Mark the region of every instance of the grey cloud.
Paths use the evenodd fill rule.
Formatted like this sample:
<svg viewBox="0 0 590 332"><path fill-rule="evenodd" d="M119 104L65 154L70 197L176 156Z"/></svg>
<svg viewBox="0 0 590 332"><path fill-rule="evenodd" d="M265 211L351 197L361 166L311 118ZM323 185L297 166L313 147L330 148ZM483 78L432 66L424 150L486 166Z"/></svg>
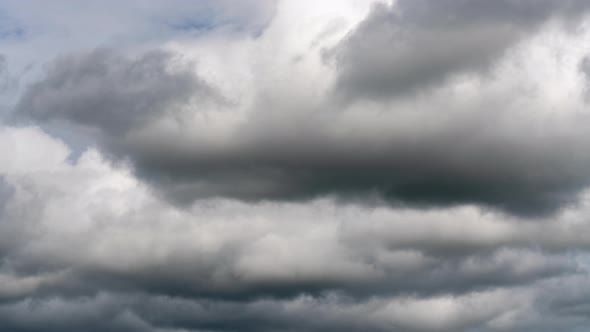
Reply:
<svg viewBox="0 0 590 332"><path fill-rule="evenodd" d="M0 314L5 328L21 331L66 331L82 329L93 331L176 331L180 330L211 331L409 331L417 332L428 331L552 331L556 329L574 331L585 326L584 314L574 312L561 316L547 309L567 309L575 305L576 298L564 296L558 290L570 292L576 283L566 278L555 282L569 281L571 285L557 289L550 283L539 284L532 293L521 289L479 293L464 297L427 299L407 298L398 300L382 297L361 301L355 301L337 294L328 294L320 298L302 297L281 301L267 299L245 303L226 301L194 300L138 294L101 293L96 296L70 299L58 298L45 298L0 305ZM541 300L548 295L559 298L549 306ZM514 306L528 306L528 310L521 308Z"/></svg>
<svg viewBox="0 0 590 332"><path fill-rule="evenodd" d="M547 324L545 316L552 318L551 328L575 329L585 303L575 292L589 277L584 261L589 250L587 204L551 219L531 221L506 218L471 207L427 211L384 207L342 206L329 199L305 203L269 203L250 204L229 200L204 200L182 209L162 201L125 169L111 165L95 151L84 153L74 164L66 160L60 144L40 144L29 136L40 130L15 129L13 137L26 144L17 151L24 154L43 146L48 160L21 162L3 171L6 189L3 195L2 225L23 226L33 232L21 232L16 243L0 235L0 245L10 248L0 262L0 329L10 331L76 331L82 329L93 331L284 331L457 331L473 329L487 331L528 331ZM542 300L567 289L550 304Z"/></svg>
<svg viewBox="0 0 590 332"><path fill-rule="evenodd" d="M579 68L582 73L586 78L590 77L590 57L586 56L580 61Z"/></svg>
<svg viewBox="0 0 590 332"><path fill-rule="evenodd" d="M377 98L370 102L343 106L324 94L317 100L286 97L273 86L255 92L251 104L241 104L236 96L221 97L222 93L195 74L195 67L183 65L176 55L156 51L133 57L123 55L116 51L96 51L61 58L50 66L44 78L30 86L20 100L15 114L44 124L60 122L61 131L73 132L79 125L91 128L89 137L75 141L97 141L104 153L117 160L129 161L138 175L174 203L189 204L196 199L227 197L250 201L301 201L332 195L347 201L400 206L442 207L475 204L518 215L536 216L558 212L561 208L576 203L578 194L590 181L590 157L586 152L588 126L575 117L581 111L563 99L563 113L557 120L550 112L551 102L542 103L545 97L530 73L520 67L510 74L489 68L493 75L474 77L480 90L466 98L451 84L441 85L438 90L409 101L387 102ZM424 52L409 44L401 62L424 59L425 64L400 66L371 60L366 62L378 72L397 79L388 70L424 71L426 77L415 82L430 82L467 67L478 66L496 59L523 34L530 34L551 16L574 17L585 10L585 3L542 1L537 3L508 1L491 4L481 1L458 2L449 0L440 3L431 1L399 2L393 7L378 5L358 28L334 50L338 59L336 89L342 89L343 78L358 67L354 56L372 56L362 42L382 44L380 38L391 33L402 33L411 44L425 41L411 36L416 33L432 42L443 43L445 39L432 33L446 34L461 45L444 44L434 52ZM381 47L384 59L399 61L387 53L390 49ZM513 54L515 62L528 60L524 54ZM499 36L490 40L479 35L482 31ZM403 86L411 86L411 80L403 78ZM354 97L355 91L345 91L346 96ZM361 86L372 90L369 83ZM256 41L263 43L264 35Z"/></svg>
<svg viewBox="0 0 590 332"><path fill-rule="evenodd" d="M588 160L570 163L565 151L554 151L552 142L545 142L547 148L525 154L511 142L480 143L468 140L470 134L462 133L450 139L438 138L438 142L416 142L404 152L403 142L389 146L371 146L375 151L365 151L362 147L346 146L347 141L322 144L323 137L312 137L313 133L295 142L279 142L280 137L269 136L260 141L254 140L229 151L220 151L210 155L205 151L188 151L184 154L163 148L159 150L141 147L131 150L139 174L156 187L163 188L165 193L175 201L190 202L195 198L224 196L253 201L268 199L275 200L301 200L335 194L349 201L362 201L365 196L370 203L372 196L392 205L443 206L466 204L480 204L520 215L540 215L554 212L563 206L575 202L577 192L585 187L588 175L582 168ZM543 165L532 175L530 169ZM580 143L571 141L572 147Z"/></svg>
<svg viewBox="0 0 590 332"><path fill-rule="evenodd" d="M13 90L17 87L18 83L18 79L9 71L6 57L0 53L0 96Z"/></svg>
<svg viewBox="0 0 590 332"><path fill-rule="evenodd" d="M46 79L30 86L17 108L22 116L40 121L55 120L70 121L76 124L98 129L108 135L121 135L133 128L152 121L165 114L172 116L175 108L188 102L192 98L209 98L214 94L212 89L189 71L188 67L178 71L170 66L183 66L181 59L174 59L171 54L161 51L147 52L135 58L111 51L102 49L78 56L68 56L58 59L48 70Z"/></svg>
<svg viewBox="0 0 590 332"><path fill-rule="evenodd" d="M346 100L402 97L430 87L441 85L453 75L489 69L510 48L539 28L540 24L551 18L561 17L570 23L590 8L586 1L570 1L534 0L530 1L508 0L495 1L473 0L468 1L456 0L400 0L393 5L377 4L367 18L337 47L327 52L328 58L334 58L339 71L335 94L340 98Z"/></svg>
<svg viewBox="0 0 590 332"><path fill-rule="evenodd" d="M19 226L24 221L33 232L6 239L0 238L7 249L0 264L0 277L12 291L4 294L0 287L0 301L24 299L30 296L90 296L108 290L115 292L146 292L153 295L198 299L225 300L248 302L263 298L287 299L301 295L320 296L327 292L338 292L354 298L365 299L378 294L395 297L408 295L431 296L450 294L463 294L501 287L512 287L548 278L577 273L577 264L563 255L569 248L548 252L555 247L548 236L557 234L573 248L590 248L588 241L567 237L567 231L545 227L543 233L529 234L529 229L509 229L515 234L497 234L500 240L473 245L471 239L489 236L485 231L470 229L457 239L442 237L433 226L445 222L448 234L456 234L461 222L449 223L445 220L417 213L417 229L405 225L412 222L396 216L394 211L388 211L383 217L351 220L348 226L340 223L349 216L343 212L320 222L326 233L318 237L313 234L314 219L331 209L331 204L318 210L297 206L233 206L222 202L199 205L176 221L167 216L181 213L156 201L139 207L144 212L130 211L108 220L103 220L111 211L79 211L79 206L70 196L51 198L58 195L48 188L21 188L25 195L7 200L12 209L22 211L19 215L4 213L0 217L6 225ZM68 224L79 222L84 212L91 216L92 229L67 234ZM67 215L50 215L67 201L71 208ZM217 244L208 248L207 239L215 236ZM54 219L65 226L43 226ZM241 220L231 221L230 213L236 213ZM214 209L207 213L207 204L214 204ZM25 210L34 203L36 211ZM366 213L370 210L360 209L353 213ZM34 200L29 196L36 192L39 197ZM467 222L458 214L452 217ZM455 250L444 250L445 244ZM431 231L419 231L426 226ZM15 280L29 280L23 284ZM228 212L227 218L220 211Z"/></svg>
<svg viewBox="0 0 590 332"><path fill-rule="evenodd" d="M310 260L309 267L305 266L307 262L302 256L301 267L294 263L277 263L274 268L283 272L270 271L270 267L263 267L269 271L260 271L256 277L253 269L260 258L235 253L230 255L210 254L206 262L186 259L181 256L199 253L195 252L179 253L168 262L155 262L141 266L134 266L123 270L97 264L90 261L80 266L68 266L63 275L53 272L42 278L36 286L22 291L17 298L25 298L33 294L50 296L54 295L85 296L105 290L120 292L146 292L155 295L195 299L201 298L247 302L265 298L282 300L304 295L317 297L330 292L336 292L360 300L370 298L378 294L383 296L398 297L413 295L424 297L467 294L502 287L512 287L528 284L540 280L578 273L576 264L561 256L520 250L508 250L485 254L459 254L454 258L446 256L430 257L422 255L419 250L411 251L389 251L381 249L376 251L366 252L366 256L352 258L323 270ZM27 261L25 256L21 262L26 267L42 265ZM23 274L19 278L23 279L36 277ZM243 266L251 259L253 267ZM5 298L14 298L15 294L8 294ZM338 250L352 251L345 247ZM238 248L246 250L250 249L244 246Z"/></svg>
<svg viewBox="0 0 590 332"><path fill-rule="evenodd" d="M306 45L291 45L284 21L245 41L220 31L195 42L170 48L205 54L195 65L174 52L151 51L134 54L105 49L63 56L50 64L44 76L27 88L14 112L15 119L41 126L0 128L0 332L128 331L145 332L435 332L576 332L586 329L590 315L590 164L586 93L588 64L581 52L561 43L560 26L546 39L503 57L503 53L553 17L574 19L588 7L585 1L400 0L395 7L380 5L335 48L336 67L322 62L321 48L329 38L309 38L313 53L288 61ZM356 57L363 53L360 35L372 37L377 45L388 31L407 33L407 54L393 53L394 60L408 65L408 89L391 99L379 84L356 86ZM168 5L127 2L148 12L163 11L154 19L171 18L170 27L188 32L207 28L201 19L183 21L178 8L190 17L191 1L173 1ZM192 3L221 21L253 15L247 8L255 3L224 1ZM279 17L321 27L324 16L309 18L282 11ZM422 55L418 48L440 42L438 52ZM392 74L388 63L376 61L385 76ZM345 94L350 104L333 99L332 91ZM463 72L473 73L466 81L448 79ZM313 3L294 0L293 9ZM216 56L231 49L237 56ZM489 45L479 40L485 35L491 38Z"/></svg>
<svg viewBox="0 0 590 332"><path fill-rule="evenodd" d="M325 99L318 103L295 101L290 104L264 97L274 91L266 91L251 105L235 105L222 99L219 92L197 77L192 68L181 67L171 72L169 68L174 56L156 51L131 59L112 52L98 51L59 60L51 66L45 78L31 86L22 97L15 114L19 117L29 117L41 123L64 122L65 128L82 125L95 129L89 136L98 141L104 152L116 159L130 160L138 174L172 201L188 204L197 199L216 197L231 197L249 201L272 200L306 200L328 195L335 195L346 200L429 207L477 204L515 214L535 216L554 213L563 207L575 203L579 192L588 184L590 157L586 152L586 124L574 119L577 110L570 103L554 126L546 128L548 117L540 92L522 93L526 85L499 92L494 87L506 77L482 78L480 92L467 103L458 95L431 95L413 104L378 104L378 111L366 111L358 105L340 110ZM217 117L227 117L230 128L220 133L213 124ZM232 117L243 116L237 107L247 107L246 121L229 122ZM528 72L516 72L515 77L527 77ZM569 122L576 122L577 130L569 130Z"/></svg>
<svg viewBox="0 0 590 332"><path fill-rule="evenodd" d="M590 101L590 56L586 56L580 61L579 65L579 69L584 78L586 83L585 94L585 99L586 101Z"/></svg>
<svg viewBox="0 0 590 332"><path fill-rule="evenodd" d="M40 238L31 233L22 238L6 257L2 266L18 279L39 278L28 290L29 294L87 295L106 290L136 292L148 292L152 294L193 298L228 299L247 301L263 298L289 298L303 294L320 295L330 290L365 299L377 293L384 295L417 294L425 297L440 294L460 294L503 286L524 284L549 277L575 273L576 265L558 254L550 255L522 245L522 240L506 238L506 242L475 250L469 245L449 253L431 251L436 241L432 232L411 239L412 229L398 236L406 241L397 248L391 244L394 231L385 229L368 241L363 235L366 231L362 220L353 220L351 227L341 228L337 219L325 221L330 233L318 239L309 238L313 214L302 219L287 216L290 209L241 206L236 212L246 218L244 227L233 231L227 221L214 221L221 217L216 211L211 222L193 224L188 220L181 223L187 236L179 236L166 226L165 216L167 207L154 202L154 206L143 206L146 215L123 215L108 221L111 226L101 226L87 233L44 235ZM19 216L5 214L1 217L6 223L14 225L23 220L53 218L43 214L55 210L60 203L51 198L54 194L46 188L36 205L40 215L23 210ZM247 229L260 227L247 219L261 213L271 218L283 218L284 227L295 227L293 235L274 226L254 232ZM147 230L157 232L163 256L157 259L152 256L157 253L150 247L133 249L133 243L144 243L150 236ZM214 249L206 249L190 235L197 230L202 234L216 234L221 244ZM273 260L269 256L287 244L301 249L284 257L279 254ZM8 202L15 210L31 204L30 198L24 199L13 197ZM134 226L116 226L138 218L142 222ZM275 241L266 237L267 231L275 234ZM545 240L539 246L551 248L550 242ZM422 221L425 226L443 220ZM573 246L585 246L570 239ZM117 257L117 251L125 251L124 256ZM334 243L333 236L343 240ZM40 190L33 187L19 190ZM272 209L279 209L274 217Z"/></svg>

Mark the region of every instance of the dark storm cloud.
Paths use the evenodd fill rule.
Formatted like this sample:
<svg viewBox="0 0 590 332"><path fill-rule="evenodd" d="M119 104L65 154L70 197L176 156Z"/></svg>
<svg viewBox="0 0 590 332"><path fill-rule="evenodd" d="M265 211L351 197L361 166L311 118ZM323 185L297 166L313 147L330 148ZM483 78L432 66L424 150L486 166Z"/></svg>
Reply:
<svg viewBox="0 0 590 332"><path fill-rule="evenodd" d="M323 137L303 137L294 142L278 142L281 138L270 135L259 141L255 139L230 151L216 151L213 155L195 150L183 154L168 150L146 151L140 148L131 152L140 175L156 186L163 188L172 200L189 202L194 198L225 196L248 200L274 199L283 200L302 200L332 194L354 201L366 197L381 198L391 204L406 204L428 206L440 206L466 204L480 204L523 215L545 214L575 201L575 194L587 184L588 175L584 168L588 160L575 161L568 157L569 151L556 151L554 142L545 141L546 147L532 146L539 151L525 152L526 146L516 146L516 141L478 142L472 134L458 133L456 138L428 138L423 142L414 142L405 147L403 142L392 142L390 146L381 145L369 146L375 151L365 151L362 146L346 146L347 142L322 144ZM579 142L569 142L575 147Z"/></svg>
<svg viewBox="0 0 590 332"><path fill-rule="evenodd" d="M518 0L487 1L483 0L464 1L460 0L400 0L393 5L377 4L367 18L338 46L327 53L329 58L334 57L339 70L336 94L345 100L399 97L418 90L442 84L452 75L486 69L495 62L512 46L537 29L541 23L551 18L561 18L574 21L590 7L586 1Z"/></svg>
<svg viewBox="0 0 590 332"><path fill-rule="evenodd" d="M319 302L308 298L285 302L265 300L245 304L232 302L200 300L194 301L164 297L152 297L141 294L105 294L91 297L66 300L59 298L53 300L45 299L34 300L32 304L23 302L0 306L0 319L4 322L1 326L9 331L37 332L78 331L107 331L111 332L128 331L154 332L191 331L241 331L245 332L298 331L304 332L327 331L421 331L421 329L410 329L385 323L371 321L368 317L377 306L372 303L355 303L349 299L333 296ZM310 319L320 313L321 317ZM467 319L463 325L470 325ZM447 327L438 331L448 331Z"/></svg>
<svg viewBox="0 0 590 332"><path fill-rule="evenodd" d="M507 292L474 294L469 297L457 298L458 305L444 309L447 300L443 298L432 301L408 298L398 302L379 297L363 301L357 301L338 294L327 294L323 298L300 297L284 301L265 299L247 303L201 299L193 300L136 293L114 293L104 292L93 296L74 298L39 298L0 305L0 316L3 328L8 330L33 332L44 331L131 331L153 332L160 331L293 331L384 331L416 332L431 331L536 331L575 330L584 326L587 316L584 306L589 303L584 298L585 292L572 296L576 286L588 286L571 278L538 284L539 289L531 295L518 288ZM528 305L535 313L514 309L515 305ZM506 316L499 308L504 306L513 308ZM557 285L558 281L567 281L572 283L566 287Z"/></svg>

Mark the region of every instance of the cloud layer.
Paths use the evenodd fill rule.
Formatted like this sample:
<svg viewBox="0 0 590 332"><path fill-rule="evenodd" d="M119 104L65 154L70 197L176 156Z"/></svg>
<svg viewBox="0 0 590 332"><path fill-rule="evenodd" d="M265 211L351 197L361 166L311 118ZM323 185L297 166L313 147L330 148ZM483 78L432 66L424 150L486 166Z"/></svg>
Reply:
<svg viewBox="0 0 590 332"><path fill-rule="evenodd" d="M24 14L19 3L7 2L0 9L24 27L22 41L0 39L12 47L0 60L0 82L15 82L6 92L10 112L0 123L0 330L13 332L88 331L184 332L189 331L376 331L458 331L473 332L584 331L590 316L590 237L590 167L588 115L589 49L582 45L589 36L586 1L467 0L323 1L276 1L174 2L165 6L128 2L111 19L118 23L98 32L94 43L73 38L66 48L61 33L81 24L64 10L58 29L53 11ZM46 44L49 55L34 57L45 66L25 69L14 54L28 54ZM102 10L81 12L90 25L106 20ZM35 35L35 23L48 33ZM58 1L55 10L70 3Z"/></svg>

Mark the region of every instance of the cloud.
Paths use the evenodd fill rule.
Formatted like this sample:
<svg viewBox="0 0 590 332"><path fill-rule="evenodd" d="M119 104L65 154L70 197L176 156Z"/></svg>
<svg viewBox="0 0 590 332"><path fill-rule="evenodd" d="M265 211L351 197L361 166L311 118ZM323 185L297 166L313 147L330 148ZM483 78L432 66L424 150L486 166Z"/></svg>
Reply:
<svg viewBox="0 0 590 332"><path fill-rule="evenodd" d="M394 98L442 84L448 79L458 74L487 70L519 42L539 29L540 25L551 19L559 18L570 21L580 17L588 8L583 1L497 1L493 2L452 0L444 1L418 0L401 0L392 5L380 3L374 6L369 16L335 48L328 52L328 58L334 58L339 69L336 91L340 98L351 101L360 98Z"/></svg>
<svg viewBox="0 0 590 332"><path fill-rule="evenodd" d="M196 2L181 0L175 0L166 4L154 2L130 1L122 4L115 1L93 2L81 7L75 1L67 0L55 1L49 6L38 0L15 1L9 0L0 5L0 19L6 36L21 34L20 30L26 30L30 37L40 38L55 37L65 33L70 34L71 42L77 43L79 37L93 31L94 37L99 39L98 44L109 38L124 38L129 43L145 40L151 34L158 39L163 37L170 38L177 29L192 32L205 31L222 27L249 33L256 33L264 28L273 17L276 4L276 0L251 0L241 1L229 0ZM109 22L98 31L92 28ZM46 34L40 33L39 28L46 29ZM111 9L116 6L118 10L114 13Z"/></svg>
<svg viewBox="0 0 590 332"><path fill-rule="evenodd" d="M4 129L1 135L18 143L18 155L27 155L44 145L42 160L20 160L17 167L3 168L4 189L0 243L4 249L0 267L0 328L9 330L38 331L65 331L92 325L96 330L119 331L229 330L366 331L406 330L417 331L448 331L476 328L492 331L535 328L547 324L553 328L574 329L585 314L581 310L586 302L577 292L588 279L586 258L590 243L587 238L589 199L554 218L533 221L502 217L471 206L424 211L417 209L368 208L361 206L343 206L327 198L309 203L270 203L248 204L237 201L218 199L201 201L182 209L162 201L126 168L111 165L93 149L71 164L62 143L42 133L38 128ZM16 227L8 238L6 226Z"/></svg>
<svg viewBox="0 0 590 332"><path fill-rule="evenodd" d="M6 94L6 93L11 91L11 90L15 89L18 84L18 80L10 73L8 69L6 57L0 53L0 95Z"/></svg>
<svg viewBox="0 0 590 332"><path fill-rule="evenodd" d="M85 55L65 57L57 61L48 73L48 79L32 85L23 97L23 104L18 107L24 111L24 115L39 121L50 120L69 120L84 126L97 127L107 134L119 135L166 112L173 112L175 106L193 98L208 97L212 89L188 72L175 72L168 67L174 65L172 55L158 51L142 54L138 59L130 59L107 50L97 50Z"/></svg>
<svg viewBox="0 0 590 332"><path fill-rule="evenodd" d="M0 4L0 46L8 64L7 68L22 84L5 92L10 107L21 94L27 84L39 79L44 69L44 64L60 56L78 52L84 52L97 48L124 48L128 49L158 46L178 40L188 40L205 35L219 33L231 34L245 38L259 35L273 18L276 5L276 0L246 0L242 1L228 0L205 0L195 1L175 0L164 3L132 0L124 3L110 0L83 4L69 0L59 0L48 4L43 1L33 0L19 1L7 0Z"/></svg>
<svg viewBox="0 0 590 332"><path fill-rule="evenodd" d="M220 7L174 2L168 6L130 2L112 18L133 17L133 42L124 42L116 25L101 33L118 41L107 48L72 43L19 95L9 123L0 124L0 288L0 330L37 332L77 330L159 332L210 331L370 331L476 331L480 332L579 331L588 326L590 205L587 104L587 50L580 46L588 37L584 2L516 1L404 1L374 5L374 1L282 1L274 7L248 8L222 1ZM376 84L359 84L369 66L387 79ZM406 43L403 50L382 40L392 32ZM135 34L164 25L149 43ZM147 30L140 29L147 13L156 13ZM366 45L379 45L384 54L374 55ZM102 14L83 13L90 18L104 21ZM410 76L398 77L401 62ZM423 52L421 48L437 44L436 52ZM216 24L201 21L211 12ZM140 11L131 17L128 5Z"/></svg>
<svg viewBox="0 0 590 332"><path fill-rule="evenodd" d="M388 204L432 207L478 204L515 214L532 216L556 212L564 206L575 203L577 195L588 183L587 131L583 118L585 83L575 62L558 58L554 51L568 47L546 41L552 34L575 42L581 35L570 35L558 26L540 30L509 57L499 61L490 74L461 77L419 97L410 97L388 102L378 100L342 106L330 97L334 72L323 63L319 48L296 66L283 60L296 52L280 47L268 55L261 51L276 43L274 30L282 28L283 11L279 10L276 23L268 27L267 34L247 42L222 37L211 45L211 40L196 41L194 47L205 55L196 57L197 66L179 65L173 54L154 51L131 58L116 53L100 51L73 56L54 62L44 78L32 85L22 97L16 113L43 122L60 122L95 128L94 139L100 143L103 151L117 159L130 160L139 175L170 199L184 204L209 197L228 197L251 201L271 199L299 201L332 195L351 201L380 201ZM231 66L210 60L224 57L228 46L236 52L266 61L262 68L237 58ZM235 72L240 73L242 81L231 80ZM309 85L307 73L318 78ZM284 80L285 84L277 84L273 77Z"/></svg>

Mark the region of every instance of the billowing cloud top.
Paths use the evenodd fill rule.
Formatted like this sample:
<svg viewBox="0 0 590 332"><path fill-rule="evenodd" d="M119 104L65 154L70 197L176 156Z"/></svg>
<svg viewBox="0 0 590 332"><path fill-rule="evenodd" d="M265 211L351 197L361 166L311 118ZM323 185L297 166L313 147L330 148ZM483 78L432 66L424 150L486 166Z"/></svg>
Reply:
<svg viewBox="0 0 590 332"><path fill-rule="evenodd" d="M584 44L590 36L590 2L579 0L407 0L253 1L91 2L84 9L75 1L10 1L0 4L0 272L0 331L168 331L473 331L583 331L589 320L590 254L590 124L587 112L590 98L590 50Z"/></svg>

